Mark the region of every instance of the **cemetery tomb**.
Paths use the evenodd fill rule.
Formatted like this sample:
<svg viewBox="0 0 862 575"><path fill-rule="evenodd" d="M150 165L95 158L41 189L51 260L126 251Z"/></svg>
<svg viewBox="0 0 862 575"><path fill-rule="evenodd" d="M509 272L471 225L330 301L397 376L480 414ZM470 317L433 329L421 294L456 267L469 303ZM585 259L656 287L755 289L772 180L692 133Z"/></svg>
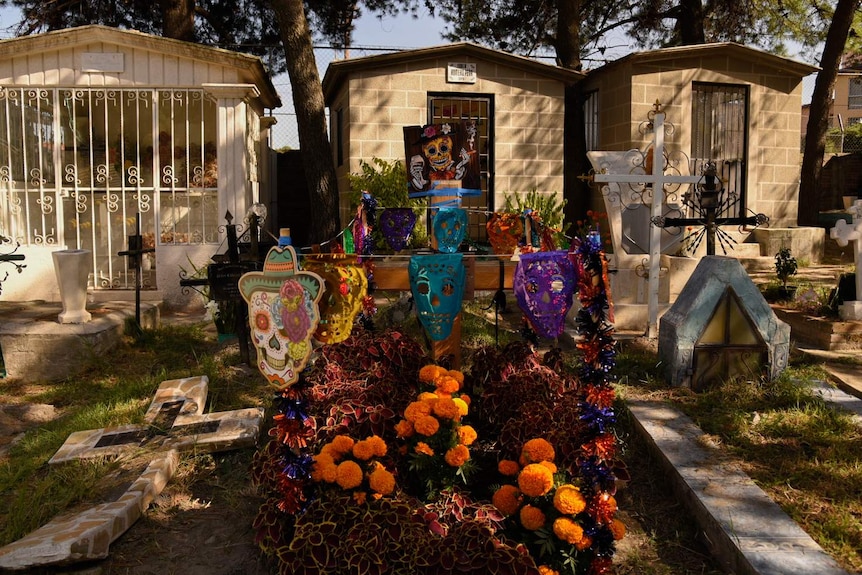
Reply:
<svg viewBox="0 0 862 575"><path fill-rule="evenodd" d="M685 386L697 390L703 390L723 380L739 377L757 378L763 375L771 379L777 377L787 365L790 342L790 326L778 318L737 259L724 256L706 256L700 262L675 302L660 320L658 353L669 383L674 386Z"/></svg>

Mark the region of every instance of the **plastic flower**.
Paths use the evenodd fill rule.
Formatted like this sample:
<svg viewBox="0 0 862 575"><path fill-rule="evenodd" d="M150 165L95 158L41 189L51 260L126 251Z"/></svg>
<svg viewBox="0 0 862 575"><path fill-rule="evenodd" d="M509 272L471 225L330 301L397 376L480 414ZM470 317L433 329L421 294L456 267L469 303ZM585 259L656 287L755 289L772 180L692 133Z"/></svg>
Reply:
<svg viewBox="0 0 862 575"><path fill-rule="evenodd" d="M372 490L383 495L388 495L393 492L395 485L395 479L393 474L380 465L369 475L369 485Z"/></svg>
<svg viewBox="0 0 862 575"><path fill-rule="evenodd" d="M518 476L518 485L521 491L526 495L532 497L538 497L547 494L553 486L553 474L548 468L540 464L529 464L521 470Z"/></svg>
<svg viewBox="0 0 862 575"><path fill-rule="evenodd" d="M542 438L535 438L528 441L522 446L521 457L526 464L544 461L552 462L555 457L554 447L546 440Z"/></svg>
<svg viewBox="0 0 862 575"><path fill-rule="evenodd" d="M398 437L403 438L408 438L414 435L415 432L413 424L409 420L405 419L398 422L395 426L395 431Z"/></svg>
<svg viewBox="0 0 862 575"><path fill-rule="evenodd" d="M620 540L625 536L626 532L626 528L624 523L618 519L614 519L610 525L610 529L612 533L615 540Z"/></svg>
<svg viewBox="0 0 862 575"><path fill-rule="evenodd" d="M521 503L521 492L513 485L506 484L501 486L492 496L492 504L502 513L507 516L512 515L518 511Z"/></svg>
<svg viewBox="0 0 862 575"><path fill-rule="evenodd" d="M453 467L459 467L465 463L470 457L469 449L463 445L459 444L447 451L444 458L445 458L446 463Z"/></svg>
<svg viewBox="0 0 862 575"><path fill-rule="evenodd" d="M477 438L477 434L475 430L472 426L466 425L461 425L457 431L458 435L458 439L460 443L466 446L472 445Z"/></svg>
<svg viewBox="0 0 862 575"><path fill-rule="evenodd" d="M554 507L561 513L569 515L575 515L583 511L586 507L586 500L578 488L570 484L566 484L557 488L554 497Z"/></svg>
<svg viewBox="0 0 862 575"><path fill-rule="evenodd" d="M533 531L537 530L544 526L546 518L544 513L537 507L530 505L524 505L520 511L520 518L521 524L525 529Z"/></svg>
<svg viewBox="0 0 862 575"><path fill-rule="evenodd" d="M415 452L418 454L432 456L434 455L434 451L427 443L423 442L418 442L415 447Z"/></svg>
<svg viewBox="0 0 862 575"><path fill-rule="evenodd" d="M441 418L445 419L456 420L460 418L460 409L456 403L450 398L439 398L433 405L432 410L434 414Z"/></svg>
<svg viewBox="0 0 862 575"><path fill-rule="evenodd" d="M582 527L569 517L558 517L553 524L553 533L560 539L574 545L583 539L584 535Z"/></svg>
<svg viewBox="0 0 862 575"><path fill-rule="evenodd" d="M440 425L438 420L434 417L429 415L419 417L414 423L414 428L417 433L426 436L433 436L439 429Z"/></svg>
<svg viewBox="0 0 862 575"><path fill-rule="evenodd" d="M501 460L498 464L498 470L502 475L507 476L513 476L517 475L521 468L517 462L510 460Z"/></svg>
<svg viewBox="0 0 862 575"><path fill-rule="evenodd" d="M336 481L341 488L346 489L351 489L357 487L362 483L363 477L363 473L361 468L356 462L349 460L338 463L336 471L337 472Z"/></svg>

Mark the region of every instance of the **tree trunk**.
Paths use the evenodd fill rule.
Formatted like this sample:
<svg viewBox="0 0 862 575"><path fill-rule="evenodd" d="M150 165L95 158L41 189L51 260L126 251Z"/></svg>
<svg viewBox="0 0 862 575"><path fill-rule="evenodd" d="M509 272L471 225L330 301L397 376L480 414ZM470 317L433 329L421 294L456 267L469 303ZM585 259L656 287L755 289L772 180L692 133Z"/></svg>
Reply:
<svg viewBox="0 0 862 575"><path fill-rule="evenodd" d="M800 181L797 222L801 226L819 226L819 185L825 151L826 136L828 128L831 99L841 60L855 12L861 0L838 0L831 24L829 28L820 65L821 69L817 75L810 107Z"/></svg>
<svg viewBox="0 0 862 575"><path fill-rule="evenodd" d="M164 37L191 42L195 41L194 17L195 13L195 0L159 0L159 4L163 17L163 22L162 33Z"/></svg>
<svg viewBox="0 0 862 575"><path fill-rule="evenodd" d="M675 30L682 46L705 44L704 15L704 8L701 0L682 0L678 6Z"/></svg>
<svg viewBox="0 0 862 575"><path fill-rule="evenodd" d="M300 152L306 176L310 201L310 243L321 243L335 238L340 230L338 204L338 189L330 142L327 135L324 96L314 54L311 35L305 14L302 0L269 0L278 20L282 42L284 46L288 75L290 80L300 142Z"/></svg>

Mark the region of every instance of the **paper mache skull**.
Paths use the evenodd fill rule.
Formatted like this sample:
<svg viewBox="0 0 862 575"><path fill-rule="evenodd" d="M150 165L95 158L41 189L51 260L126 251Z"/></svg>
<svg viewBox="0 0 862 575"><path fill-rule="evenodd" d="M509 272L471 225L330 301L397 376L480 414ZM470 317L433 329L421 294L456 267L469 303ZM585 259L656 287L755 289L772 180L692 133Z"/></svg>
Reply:
<svg viewBox="0 0 862 575"><path fill-rule="evenodd" d="M304 257L305 270L319 275L325 282L325 291L319 302L320 321L314 335L314 339L324 344L341 343L349 337L356 317L362 309L363 299L367 292L368 283L364 269L358 263L358 256L341 254L310 254Z"/></svg>
<svg viewBox="0 0 862 575"><path fill-rule="evenodd" d="M440 208L434 216L432 227L434 235L437 242L437 250L442 253L453 253L457 252L467 233L467 214L466 210L459 208Z"/></svg>
<svg viewBox="0 0 862 575"><path fill-rule="evenodd" d="M521 254L513 278L513 290L517 301L534 331L541 337L553 339L562 334L564 328L566 315L573 304L573 295L577 280L574 265L566 251L541 251Z"/></svg>
<svg viewBox="0 0 862 575"><path fill-rule="evenodd" d="M416 215L411 208L386 208L381 213L379 221L382 234L387 244L393 251L398 252L404 249L409 241L417 219Z"/></svg>
<svg viewBox="0 0 862 575"><path fill-rule="evenodd" d="M463 254L451 254L416 255L411 258L408 269L412 294L416 305L419 320L431 339L435 341L444 340L450 335L454 321L461 309L466 273L463 263Z"/></svg>
<svg viewBox="0 0 862 575"><path fill-rule="evenodd" d="M318 303L323 293L324 280L315 273L300 270L295 250L292 246L271 248L267 255L262 272L250 272L241 276L239 282L240 291L248 306L251 341L257 352L258 368L268 381L281 390L297 382L312 352L312 335L319 325Z"/></svg>

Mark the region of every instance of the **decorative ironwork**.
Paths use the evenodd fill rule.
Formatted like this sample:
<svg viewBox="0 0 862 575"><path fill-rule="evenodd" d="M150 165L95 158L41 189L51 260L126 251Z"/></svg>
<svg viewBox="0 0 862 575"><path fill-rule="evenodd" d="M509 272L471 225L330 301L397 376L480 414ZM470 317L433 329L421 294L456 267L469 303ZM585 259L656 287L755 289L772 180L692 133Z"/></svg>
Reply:
<svg viewBox="0 0 862 575"><path fill-rule="evenodd" d="M0 235L0 264L9 264L13 266L18 273L22 273L24 268L27 267L26 264L16 263L25 260L25 255L16 253L21 246L17 241L12 248L12 240L6 236ZM0 294L2 294L2 284L8 279L9 275L8 271L5 271L3 276L0 280Z"/></svg>

